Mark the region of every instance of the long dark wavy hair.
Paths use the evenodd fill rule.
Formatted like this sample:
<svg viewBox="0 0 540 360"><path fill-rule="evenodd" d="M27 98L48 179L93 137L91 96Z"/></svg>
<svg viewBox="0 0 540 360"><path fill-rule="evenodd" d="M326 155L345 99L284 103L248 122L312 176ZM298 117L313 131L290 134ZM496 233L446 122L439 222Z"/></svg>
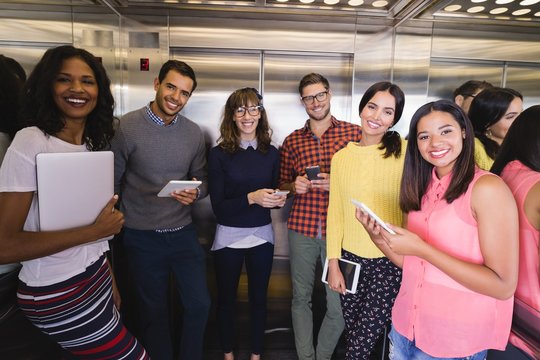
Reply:
<svg viewBox="0 0 540 360"><path fill-rule="evenodd" d="M0 131L8 134L11 139L20 128L18 116L21 105L21 97L22 89L26 80L26 73L20 64L12 58L0 55Z"/></svg>
<svg viewBox="0 0 540 360"><path fill-rule="evenodd" d="M421 156L416 139L418 123L422 118L435 111L445 112L451 115L458 123L461 129L465 134L462 150L458 156L452 170L452 178L449 186L443 197L448 203L452 203L456 199L467 191L469 185L473 179L475 171L474 152L474 131L470 120L459 106L453 102L448 100L441 100L425 104L418 109L413 116L410 124L409 133L410 137L408 142L406 151L404 169L401 182L400 199L400 206L403 212L407 213L411 211L415 211L420 210L422 197L423 197L431 180L433 166Z"/></svg>
<svg viewBox="0 0 540 360"><path fill-rule="evenodd" d="M499 121L506 113L511 103L515 98L519 98L523 100L522 94L515 90L508 88L493 87L481 91L473 100L469 109L468 115L474 127L475 135L481 142L484 146L486 153L490 158L495 159L499 150L499 144L486 135L488 128Z"/></svg>
<svg viewBox="0 0 540 360"><path fill-rule="evenodd" d="M95 109L87 116L83 137L87 148L92 151L102 150L109 147L110 141L114 134L114 99L110 90L110 82L105 69L97 58L86 50L67 45L48 49L30 74L23 91L23 106L21 112L22 125L27 126L37 126L45 133L53 136L60 132L65 126L64 116L56 104L53 97L53 86L64 61L73 58L78 58L85 62L92 70L98 87L98 96Z"/></svg>
<svg viewBox="0 0 540 360"><path fill-rule="evenodd" d="M389 82L378 82L369 87L364 94L359 104L359 115L364 108L377 92L389 92L394 97L396 105L392 127L400 120L403 110L405 102L405 96L400 87ZM386 150L382 158L387 158L393 155L395 158L399 158L401 154L401 138L398 132L393 130L388 130L383 136L379 150Z"/></svg>
<svg viewBox="0 0 540 360"><path fill-rule="evenodd" d="M505 166L510 162L514 160L518 160L523 164L536 172L540 172L540 105L534 105L522 112L514 121L510 127L505 138L502 143L496 159L491 169L491 172L500 175Z"/></svg>
<svg viewBox="0 0 540 360"><path fill-rule="evenodd" d="M234 113L237 108L244 106L253 106L262 105L262 97L256 89L252 88L244 88L234 91L228 98L225 105L223 117L220 128L220 136L217 142L219 146L229 153L234 153L240 149L241 136L237 126L234 120ZM257 146L257 150L266 153L271 143L272 131L270 127L265 109L263 106L260 110L260 118L256 130Z"/></svg>

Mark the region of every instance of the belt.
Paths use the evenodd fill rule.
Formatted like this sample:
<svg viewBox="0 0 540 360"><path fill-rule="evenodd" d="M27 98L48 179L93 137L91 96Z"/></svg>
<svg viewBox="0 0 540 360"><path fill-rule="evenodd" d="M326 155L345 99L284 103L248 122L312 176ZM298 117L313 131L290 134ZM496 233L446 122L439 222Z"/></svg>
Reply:
<svg viewBox="0 0 540 360"><path fill-rule="evenodd" d="M165 229L155 229L154 231L157 233L170 233L178 231L184 228L186 226L182 226L173 228Z"/></svg>

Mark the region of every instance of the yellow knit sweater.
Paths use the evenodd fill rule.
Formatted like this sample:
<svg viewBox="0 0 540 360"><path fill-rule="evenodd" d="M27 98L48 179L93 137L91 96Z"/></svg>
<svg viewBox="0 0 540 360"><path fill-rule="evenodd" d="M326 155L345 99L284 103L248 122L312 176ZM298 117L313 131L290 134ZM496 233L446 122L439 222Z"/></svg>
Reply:
<svg viewBox="0 0 540 360"><path fill-rule="evenodd" d="M399 192L406 148L406 141L402 139L402 154L398 160L393 156L386 158L382 157L384 151L378 149L379 145L367 146L361 146L357 143L351 142L333 156L331 163L331 171L330 194L327 223L327 255L328 259L340 257L342 248L358 256L366 258L375 258L385 256L374 244L360 222L355 217L355 207L351 202L352 198L366 203L383 221L400 226L402 225L403 215L399 207Z"/></svg>
<svg viewBox="0 0 540 360"><path fill-rule="evenodd" d="M475 137L475 141L474 148L475 149L474 154L475 161L478 166L479 167L484 170L489 171L494 162L494 159L490 158L488 154L486 152L484 146L479 139Z"/></svg>

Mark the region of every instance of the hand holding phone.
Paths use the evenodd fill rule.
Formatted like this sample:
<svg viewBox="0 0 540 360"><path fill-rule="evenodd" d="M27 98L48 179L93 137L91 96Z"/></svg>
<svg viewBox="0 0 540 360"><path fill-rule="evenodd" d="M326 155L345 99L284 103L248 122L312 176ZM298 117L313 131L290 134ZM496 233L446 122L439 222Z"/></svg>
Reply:
<svg viewBox="0 0 540 360"><path fill-rule="evenodd" d="M318 174L322 171L320 171L320 166L318 165L314 165L316 166L310 166L305 168L307 176L310 181L317 180L319 180Z"/></svg>
<svg viewBox="0 0 540 360"><path fill-rule="evenodd" d="M277 190L272 194L276 195L281 196L289 194L289 190Z"/></svg>
<svg viewBox="0 0 540 360"><path fill-rule="evenodd" d="M351 202L358 208L366 212L378 225L389 233L393 235L396 235L395 231L394 231L381 219L366 205L358 200L352 199L351 198Z"/></svg>

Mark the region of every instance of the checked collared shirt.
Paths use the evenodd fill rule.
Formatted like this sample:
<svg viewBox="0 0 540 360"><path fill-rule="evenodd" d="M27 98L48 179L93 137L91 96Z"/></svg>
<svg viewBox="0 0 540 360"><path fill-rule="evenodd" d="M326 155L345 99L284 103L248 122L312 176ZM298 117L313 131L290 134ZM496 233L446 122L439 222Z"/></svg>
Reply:
<svg viewBox="0 0 540 360"><path fill-rule="evenodd" d="M361 127L355 124L338 120L332 117L330 126L321 137L317 138L310 128L308 119L303 128L295 130L285 139L281 148L280 183L280 189L282 184L294 182L297 176L304 175L306 166L320 165L321 172L329 173L332 156L339 150L343 148L351 141L359 142L361 138ZM311 238L326 237L326 222L329 199L329 192L321 189L312 189L305 194L295 194L292 207L288 219L288 228Z"/></svg>

